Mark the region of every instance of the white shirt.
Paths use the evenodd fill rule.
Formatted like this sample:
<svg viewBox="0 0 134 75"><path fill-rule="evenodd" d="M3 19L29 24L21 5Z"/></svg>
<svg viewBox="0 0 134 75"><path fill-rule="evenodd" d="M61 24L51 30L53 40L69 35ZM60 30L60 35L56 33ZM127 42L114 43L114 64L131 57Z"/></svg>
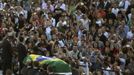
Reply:
<svg viewBox="0 0 134 75"><path fill-rule="evenodd" d="M125 9L127 9L130 4L129 0L126 0L125 3Z"/></svg>
<svg viewBox="0 0 134 75"><path fill-rule="evenodd" d="M26 10L24 10L24 16L27 20L28 15L28 11Z"/></svg>
<svg viewBox="0 0 134 75"><path fill-rule="evenodd" d="M105 21L101 18L102 19L98 19L96 22L97 25L98 23L98 26L102 26L102 25L104 22Z"/></svg>
<svg viewBox="0 0 134 75"><path fill-rule="evenodd" d="M60 7L61 9L66 10L66 5L63 3Z"/></svg>
<svg viewBox="0 0 134 75"><path fill-rule="evenodd" d="M127 34L127 39L132 39L134 35L130 30Z"/></svg>
<svg viewBox="0 0 134 75"><path fill-rule="evenodd" d="M56 20L53 18L51 18L52 25L55 27L56 23Z"/></svg>
<svg viewBox="0 0 134 75"><path fill-rule="evenodd" d="M85 30L89 30L89 19L81 19L79 20L83 23L81 24L87 29Z"/></svg>
<svg viewBox="0 0 134 75"><path fill-rule="evenodd" d="M119 10L118 8L117 8L112 8L112 13L116 15L117 17Z"/></svg>
<svg viewBox="0 0 134 75"><path fill-rule="evenodd" d="M68 24L67 23L66 21L59 21L56 26L57 27L61 26L60 25L64 26Z"/></svg>
<svg viewBox="0 0 134 75"><path fill-rule="evenodd" d="M131 4L129 0L125 0L125 2L123 2L123 0L119 3L119 7L122 7L124 4L125 3L124 9L126 10L130 4Z"/></svg>
<svg viewBox="0 0 134 75"><path fill-rule="evenodd" d="M110 34L108 32L104 32L105 37L108 38Z"/></svg>
<svg viewBox="0 0 134 75"><path fill-rule="evenodd" d="M68 52L68 56L73 58L78 59L78 53L79 53L78 49L75 53L73 50ZM80 55L81 57L81 52Z"/></svg>
<svg viewBox="0 0 134 75"><path fill-rule="evenodd" d="M42 2L41 8L44 9L48 8L47 7L47 4L44 2Z"/></svg>
<svg viewBox="0 0 134 75"><path fill-rule="evenodd" d="M46 28L46 33L49 34L51 33L51 28L49 27Z"/></svg>
<svg viewBox="0 0 134 75"><path fill-rule="evenodd" d="M131 22L132 14L132 13L128 14L128 18Z"/></svg>
<svg viewBox="0 0 134 75"><path fill-rule="evenodd" d="M0 3L0 9L1 11L4 7L4 5L1 1Z"/></svg>
<svg viewBox="0 0 134 75"><path fill-rule="evenodd" d="M81 40L83 34L81 30L79 30L78 33L78 39Z"/></svg>
<svg viewBox="0 0 134 75"><path fill-rule="evenodd" d="M75 14L77 21L80 21L81 17L82 19L83 14L77 15L79 14Z"/></svg>
<svg viewBox="0 0 134 75"><path fill-rule="evenodd" d="M64 47L65 45L62 40L57 41L59 42L59 47Z"/></svg>
<svg viewBox="0 0 134 75"><path fill-rule="evenodd" d="M60 6L61 9L65 11L66 10L66 6L63 2ZM54 7L57 8L59 6L57 5Z"/></svg>

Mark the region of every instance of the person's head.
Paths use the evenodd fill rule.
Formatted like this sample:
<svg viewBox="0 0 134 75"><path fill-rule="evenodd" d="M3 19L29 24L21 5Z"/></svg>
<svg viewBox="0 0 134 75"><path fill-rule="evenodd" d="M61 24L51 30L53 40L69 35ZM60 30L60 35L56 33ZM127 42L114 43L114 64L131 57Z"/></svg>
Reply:
<svg viewBox="0 0 134 75"><path fill-rule="evenodd" d="M121 23L121 25L125 26L124 25L126 24L125 20L122 20Z"/></svg>
<svg viewBox="0 0 134 75"><path fill-rule="evenodd" d="M118 6L116 2L112 3L113 8L117 8Z"/></svg>
<svg viewBox="0 0 134 75"><path fill-rule="evenodd" d="M108 22L111 26L113 23L113 19L109 19Z"/></svg>
<svg viewBox="0 0 134 75"><path fill-rule="evenodd" d="M43 33L41 36L41 40L45 40L46 38L46 37Z"/></svg>
<svg viewBox="0 0 134 75"><path fill-rule="evenodd" d="M9 41L13 41L14 37L13 35L8 34L7 40L8 39Z"/></svg>
<svg viewBox="0 0 134 75"><path fill-rule="evenodd" d="M51 5L51 0L48 0L47 3L49 5Z"/></svg>
<svg viewBox="0 0 134 75"><path fill-rule="evenodd" d="M75 53L78 49L76 45L74 47L73 45L73 50Z"/></svg>
<svg viewBox="0 0 134 75"><path fill-rule="evenodd" d="M52 13L48 13L48 17L51 18L52 17Z"/></svg>
<svg viewBox="0 0 134 75"><path fill-rule="evenodd" d="M110 46L110 42L108 41L106 41L105 44L106 47L109 47Z"/></svg>
<svg viewBox="0 0 134 75"><path fill-rule="evenodd" d="M110 9L109 7L107 11L108 11L110 14L112 10L111 6Z"/></svg>
<svg viewBox="0 0 134 75"><path fill-rule="evenodd" d="M35 45L31 42L29 42L27 47L30 49Z"/></svg>
<svg viewBox="0 0 134 75"><path fill-rule="evenodd" d="M87 19L88 18L86 14L84 14L83 17L83 19Z"/></svg>
<svg viewBox="0 0 134 75"><path fill-rule="evenodd" d="M19 39L20 42L24 42L24 37L20 36Z"/></svg>
<svg viewBox="0 0 134 75"><path fill-rule="evenodd" d="M95 41L93 44L93 48L98 48L98 45Z"/></svg>
<svg viewBox="0 0 134 75"><path fill-rule="evenodd" d="M103 33L102 29L98 29L98 36L101 36L102 32Z"/></svg>
<svg viewBox="0 0 134 75"><path fill-rule="evenodd" d="M101 27L102 32L105 32L106 31L106 27L104 26Z"/></svg>

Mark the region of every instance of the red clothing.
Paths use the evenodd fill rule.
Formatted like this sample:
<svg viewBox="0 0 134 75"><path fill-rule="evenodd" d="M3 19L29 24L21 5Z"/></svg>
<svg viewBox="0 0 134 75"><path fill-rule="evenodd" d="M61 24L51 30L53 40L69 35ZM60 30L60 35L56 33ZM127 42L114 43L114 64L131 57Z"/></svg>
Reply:
<svg viewBox="0 0 134 75"><path fill-rule="evenodd" d="M97 17L101 17L102 18L106 16L106 12L103 10L98 10L97 15Z"/></svg>
<svg viewBox="0 0 134 75"><path fill-rule="evenodd" d="M113 54L116 54L114 55L119 54L119 49L115 48L113 50Z"/></svg>

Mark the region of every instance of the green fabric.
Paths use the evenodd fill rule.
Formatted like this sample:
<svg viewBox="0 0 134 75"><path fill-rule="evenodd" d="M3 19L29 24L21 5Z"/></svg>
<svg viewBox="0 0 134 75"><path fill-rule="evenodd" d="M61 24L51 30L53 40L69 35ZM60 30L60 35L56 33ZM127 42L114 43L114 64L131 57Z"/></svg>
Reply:
<svg viewBox="0 0 134 75"><path fill-rule="evenodd" d="M54 72L71 72L71 69L69 65L64 63L64 62L57 61L55 63L54 61L51 65L51 67L52 67Z"/></svg>
<svg viewBox="0 0 134 75"><path fill-rule="evenodd" d="M31 57L30 56L26 56L28 57L24 58L23 63L25 64L29 62L33 61Z"/></svg>
<svg viewBox="0 0 134 75"><path fill-rule="evenodd" d="M41 62L41 65L46 64L51 66L54 72L71 72L71 67L68 65L70 64L68 64L62 60L60 59L56 59L52 60L45 60Z"/></svg>
<svg viewBox="0 0 134 75"><path fill-rule="evenodd" d="M49 60L44 60L38 63L41 65L47 64L47 65L51 66L54 72L71 72L71 67L68 65L70 64L68 64L64 61L58 58L53 58ZM23 63L26 64L29 62L34 61L36 61L36 58L40 56L41 55L29 55L24 59Z"/></svg>

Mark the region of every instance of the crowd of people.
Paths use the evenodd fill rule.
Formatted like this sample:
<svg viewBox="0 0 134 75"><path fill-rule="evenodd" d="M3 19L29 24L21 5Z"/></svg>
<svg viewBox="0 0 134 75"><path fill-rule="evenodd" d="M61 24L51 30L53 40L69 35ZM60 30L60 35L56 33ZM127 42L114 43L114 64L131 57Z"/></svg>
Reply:
<svg viewBox="0 0 134 75"><path fill-rule="evenodd" d="M44 66L39 66L38 62L24 64L23 61L26 56L30 54L35 54L52 57L56 57L61 59L67 62L72 68L72 75L83 75L84 72L87 75L133 75L134 73L134 24L134 17L133 0L71 0L73 1L67 0L0 0L0 47L2 51L2 55L1 56L2 60L1 67L4 75L10 75L13 73L16 75L48 75L52 74L52 67L46 65ZM82 62L89 65L88 66L85 71L85 66L81 64Z"/></svg>

